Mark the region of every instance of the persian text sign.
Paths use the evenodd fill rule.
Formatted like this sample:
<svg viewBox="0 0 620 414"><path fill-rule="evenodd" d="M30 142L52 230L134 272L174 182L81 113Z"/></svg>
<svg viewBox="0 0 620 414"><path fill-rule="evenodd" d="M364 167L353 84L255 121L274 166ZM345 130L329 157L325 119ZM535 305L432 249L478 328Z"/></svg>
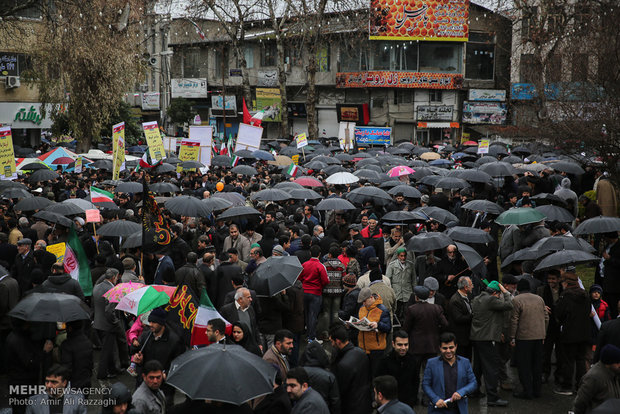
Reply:
<svg viewBox="0 0 620 414"><path fill-rule="evenodd" d="M207 79L193 78L180 78L171 80L171 86L172 98L180 97L187 98L207 98Z"/></svg>
<svg viewBox="0 0 620 414"><path fill-rule="evenodd" d="M475 102L465 101L463 104L463 123L474 124L491 124L500 125L506 123L507 115L507 106L505 103L495 102Z"/></svg>
<svg viewBox="0 0 620 414"><path fill-rule="evenodd" d="M152 162L155 162L166 158L166 155L163 143L158 126L157 121L153 121L149 122L145 122L142 124L144 133L146 139Z"/></svg>
<svg viewBox="0 0 620 414"><path fill-rule="evenodd" d="M338 73L336 79L336 84L337 88L355 88L378 87L415 88L436 89L461 89L463 78L461 74L428 73L420 72L403 72L381 71L370 71L366 72L354 72Z"/></svg>
<svg viewBox="0 0 620 414"><path fill-rule="evenodd" d="M431 40L454 41L468 41L469 0L437 0L433 1L415 0L371 0L370 11L370 40Z"/></svg>
<svg viewBox="0 0 620 414"><path fill-rule="evenodd" d="M124 169L125 155L125 124L126 123L122 122L113 126L113 180L119 180L120 171Z"/></svg>
<svg viewBox="0 0 620 414"><path fill-rule="evenodd" d="M355 140L358 144L377 145L391 145L391 127L356 127L354 131Z"/></svg>
<svg viewBox="0 0 620 414"><path fill-rule="evenodd" d="M452 121L453 117L453 106L441 105L443 106L417 106L417 120L422 121Z"/></svg>
<svg viewBox="0 0 620 414"><path fill-rule="evenodd" d="M0 179L7 180L17 179L15 158L12 135L11 128L10 126L0 127Z"/></svg>

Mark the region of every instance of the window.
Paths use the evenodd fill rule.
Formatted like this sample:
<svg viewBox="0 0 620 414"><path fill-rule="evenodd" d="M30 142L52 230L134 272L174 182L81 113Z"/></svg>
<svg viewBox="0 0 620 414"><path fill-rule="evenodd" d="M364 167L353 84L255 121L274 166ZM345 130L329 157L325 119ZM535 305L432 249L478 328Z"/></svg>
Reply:
<svg viewBox="0 0 620 414"><path fill-rule="evenodd" d="M410 104L414 103L415 97L415 91L414 90L402 89L396 89L394 95L394 104Z"/></svg>
<svg viewBox="0 0 620 414"><path fill-rule="evenodd" d="M562 32L564 28L566 21L565 11L564 7L560 6L550 7L550 9L548 12L548 23L547 21L548 32L554 34L558 34Z"/></svg>
<svg viewBox="0 0 620 414"><path fill-rule="evenodd" d="M249 69L254 67L254 48L251 46L246 46L244 49L244 56L246 63L246 67Z"/></svg>
<svg viewBox="0 0 620 414"><path fill-rule="evenodd" d="M298 66L303 66L302 52L303 48L296 45L288 45L285 49L285 63L290 65L300 67Z"/></svg>
<svg viewBox="0 0 620 414"><path fill-rule="evenodd" d="M371 70L388 70L392 69L391 62L393 63L392 54L394 43L390 42L378 41L370 43L372 47L371 66Z"/></svg>
<svg viewBox="0 0 620 414"><path fill-rule="evenodd" d="M547 60L545 71L545 83L556 83L561 82L562 78L562 56L557 53L552 53L548 55Z"/></svg>
<svg viewBox="0 0 620 414"><path fill-rule="evenodd" d="M201 57L201 53L200 49L195 48L193 49L189 49L184 51L183 56L183 77L190 78L196 78L201 77L201 67L203 64Z"/></svg>
<svg viewBox="0 0 620 414"><path fill-rule="evenodd" d="M270 66L276 66L277 58L277 49L275 43L271 43L261 42L261 67Z"/></svg>
<svg viewBox="0 0 620 414"><path fill-rule="evenodd" d="M419 68L420 72L461 73L461 44L446 44L443 42L423 42L419 44Z"/></svg>
<svg viewBox="0 0 620 414"><path fill-rule="evenodd" d="M370 63L371 54L368 48L361 48L353 46L350 46L345 48L340 48L341 52L339 58L339 71L344 72L353 72L369 70L370 66L369 61Z"/></svg>
<svg viewBox="0 0 620 414"><path fill-rule="evenodd" d="M360 89L353 88L349 89L345 89L345 103L368 103L369 99L368 95L368 91L365 89Z"/></svg>
<svg viewBox="0 0 620 414"><path fill-rule="evenodd" d="M330 49L329 45L323 45L318 47L316 56L317 64L317 72L330 72Z"/></svg>
<svg viewBox="0 0 620 414"><path fill-rule="evenodd" d="M475 79L494 80L494 74L495 42L494 36L488 33L481 33L471 32L469 42L466 43L466 72L465 77L469 79Z"/></svg>
<svg viewBox="0 0 620 414"><path fill-rule="evenodd" d="M398 70L407 71L418 71L418 43L410 42L405 42L396 46L396 55Z"/></svg>
<svg viewBox="0 0 620 414"><path fill-rule="evenodd" d="M536 62L535 58L533 54L522 54L520 61L520 83L537 83L540 79L541 74L539 62Z"/></svg>
<svg viewBox="0 0 620 414"><path fill-rule="evenodd" d="M572 56L571 81L576 82L583 82L587 81L588 65L588 55L584 54L576 54Z"/></svg>
<svg viewBox="0 0 620 414"><path fill-rule="evenodd" d="M522 12L521 33L522 41L526 41L530 40L536 24L537 16L537 7L532 7L528 8L524 8Z"/></svg>
<svg viewBox="0 0 620 414"><path fill-rule="evenodd" d="M442 102L442 90L429 90L429 101L432 102Z"/></svg>

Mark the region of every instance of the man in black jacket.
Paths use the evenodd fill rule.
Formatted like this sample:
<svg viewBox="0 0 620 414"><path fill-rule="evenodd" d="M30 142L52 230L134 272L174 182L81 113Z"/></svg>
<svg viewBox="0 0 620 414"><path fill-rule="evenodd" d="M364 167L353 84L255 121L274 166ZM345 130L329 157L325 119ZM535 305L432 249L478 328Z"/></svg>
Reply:
<svg viewBox="0 0 620 414"><path fill-rule="evenodd" d="M415 357L408 352L409 348L409 338L408 333L402 330L397 330L393 335L392 345L393 347L392 351L382 358L377 372L377 376L390 375L397 379L398 385L398 400L408 405L413 408L415 404L415 397L412 391L414 389L416 368Z"/></svg>
<svg viewBox="0 0 620 414"><path fill-rule="evenodd" d="M190 251L187 255L187 263L180 268L175 273L176 285L179 286L185 285L189 287L194 294L200 297L202 290L206 285L203 273L198 269L196 265L198 257L196 253Z"/></svg>
<svg viewBox="0 0 620 414"><path fill-rule="evenodd" d="M472 351L471 344L469 339L472 320L472 310L469 298L473 289L473 284L470 278L466 276L462 276L458 279L457 286L458 290L450 299L448 306L448 312L449 330L455 334L457 343L457 354L471 360L472 358Z"/></svg>
<svg viewBox="0 0 620 414"><path fill-rule="evenodd" d="M232 278L242 274L242 269L237 265L229 261L229 257L228 253L223 253L220 257L220 264L216 270L217 291L216 296L212 298L215 302L216 309L222 307L225 303L225 297L227 293L233 290L233 287L231 283Z"/></svg>
<svg viewBox="0 0 620 414"><path fill-rule="evenodd" d="M343 277L342 283L345 290L345 294L342 300L341 308L338 313L338 317L347 322L351 316L358 318L360 306L362 305L358 302L358 297L361 289L356 287L357 279L355 275L350 273ZM349 340L355 345L357 345L358 331L355 329L349 329Z"/></svg>
<svg viewBox="0 0 620 414"><path fill-rule="evenodd" d="M350 343L347 330L343 325L339 324L334 326L329 330L330 341L336 352L336 356L331 371L335 374L340 392L341 408L342 413L370 414L372 408L370 395L371 389L370 363L368 357L364 351Z"/></svg>
<svg viewBox="0 0 620 414"><path fill-rule="evenodd" d="M320 344L316 341L312 341L308 345L300 361L300 365L305 369L309 377L309 385L320 394L327 403L331 414L340 414L340 395L335 375L327 370L329 363L329 358Z"/></svg>
<svg viewBox="0 0 620 414"><path fill-rule="evenodd" d="M68 368L71 373L71 386L79 389L91 387L91 382L93 367L93 344L83 331L83 321L75 321L66 323L67 339L60 345L60 363ZM89 394L84 393L85 397Z"/></svg>
<svg viewBox="0 0 620 414"><path fill-rule="evenodd" d="M597 266L596 276L595 278L596 282L602 285L604 294L603 298L610 306L610 311L612 319L618 317L618 311L616 305L620 299L620 243L618 243L618 232L604 233L605 247L601 255L603 258L602 265Z"/></svg>
<svg viewBox="0 0 620 414"><path fill-rule="evenodd" d="M555 317L556 312L555 307L562 291L560 284L560 271L553 269L548 272L546 284L538 288L537 293L543 298L547 310L550 315L549 323L547 329L544 343L543 360L543 383L546 383L551 374L552 354L555 346L556 354L560 355L560 344L559 340L560 330L559 325ZM554 376L558 384L558 373L562 372L560 360L558 359Z"/></svg>
<svg viewBox="0 0 620 414"><path fill-rule="evenodd" d="M46 290L50 289L52 291L74 295L84 301L85 299L82 289L78 281L74 279L68 274L64 273L64 266L58 263L52 264L52 274L43 282L42 287Z"/></svg>
<svg viewBox="0 0 620 414"><path fill-rule="evenodd" d="M32 240L24 238L17 242L18 253L15 260L11 274L19 283L21 295L23 296L26 291L32 289L31 274L32 271L36 266L33 253L31 250Z"/></svg>

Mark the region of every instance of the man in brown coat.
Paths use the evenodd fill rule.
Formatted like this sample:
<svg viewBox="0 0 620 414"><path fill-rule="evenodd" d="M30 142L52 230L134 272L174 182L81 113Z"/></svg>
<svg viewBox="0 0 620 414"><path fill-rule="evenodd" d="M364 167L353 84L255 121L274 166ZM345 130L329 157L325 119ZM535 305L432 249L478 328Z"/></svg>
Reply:
<svg viewBox="0 0 620 414"><path fill-rule="evenodd" d="M293 333L287 330L283 329L276 332L274 336L274 344L267 350L263 356L264 360L270 363L280 371L282 378L286 378L290 365L289 359L293 349Z"/></svg>
<svg viewBox="0 0 620 414"><path fill-rule="evenodd" d="M510 333L510 345L515 348L515 352L520 381L523 389L520 393L515 393L514 397L525 399L539 398L542 382L542 366L543 344L550 315L546 311L544 301L541 297L530 292L530 285L527 279L521 279L517 285L517 289L520 293L513 300L513 308L511 316Z"/></svg>

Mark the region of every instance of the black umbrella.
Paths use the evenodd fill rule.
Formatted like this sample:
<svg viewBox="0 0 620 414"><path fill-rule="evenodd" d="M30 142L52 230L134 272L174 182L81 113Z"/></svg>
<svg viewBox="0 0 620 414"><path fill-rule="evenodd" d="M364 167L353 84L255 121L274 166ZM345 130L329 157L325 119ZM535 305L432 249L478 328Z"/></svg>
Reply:
<svg viewBox="0 0 620 414"><path fill-rule="evenodd" d="M113 168L113 164L111 160L103 159L101 159L96 161L89 165L89 167L97 169L101 169L111 171Z"/></svg>
<svg viewBox="0 0 620 414"><path fill-rule="evenodd" d="M72 220L59 213L43 210L41 210L34 214L33 217L52 223L58 224L68 228L70 228L73 224ZM64 203L58 203L61 204L66 204Z"/></svg>
<svg viewBox="0 0 620 414"><path fill-rule="evenodd" d="M581 175L585 173L585 170L578 164L573 162L565 161L561 161L557 162L553 162L548 165L554 170L567 173L577 175Z"/></svg>
<svg viewBox="0 0 620 414"><path fill-rule="evenodd" d="M161 164L156 167L155 166L154 172L158 174L160 174L172 172L176 171L176 166L166 163L161 163Z"/></svg>
<svg viewBox="0 0 620 414"><path fill-rule="evenodd" d="M200 201L207 206L210 211L221 211L226 209L232 206L233 204L232 202L223 198L217 197L210 197Z"/></svg>
<svg viewBox="0 0 620 414"><path fill-rule="evenodd" d="M11 199L15 198L19 199L20 198L30 198L34 197L33 194L32 194L25 190L20 188L7 188L2 191L2 196L6 198L11 198Z"/></svg>
<svg viewBox="0 0 620 414"><path fill-rule="evenodd" d="M139 231L139 232L132 234L124 239L121 247L124 249L131 248L141 247L143 244L142 235L143 237L142 231Z"/></svg>
<svg viewBox="0 0 620 414"><path fill-rule="evenodd" d="M108 180L104 180L101 184L108 186L112 186L115 187L122 183L123 182L119 180L115 180L107 179Z"/></svg>
<svg viewBox="0 0 620 414"><path fill-rule="evenodd" d="M462 256L468 265L469 269L473 270L479 266L484 263L484 260L477 251L475 251L471 246L459 242L455 242L459 252Z"/></svg>
<svg viewBox="0 0 620 414"><path fill-rule="evenodd" d="M422 222L426 220L425 217L413 212L409 211L392 211L387 213L381 217L382 222L410 223L415 222Z"/></svg>
<svg viewBox="0 0 620 414"><path fill-rule="evenodd" d="M419 190L414 187L407 185L400 184L400 185L394 187L387 191L389 195L395 195L401 193L404 197L409 198L421 198L422 194Z"/></svg>
<svg viewBox="0 0 620 414"><path fill-rule="evenodd" d="M250 151L246 149L242 150L239 150L233 154L241 158L248 159L256 159L257 157Z"/></svg>
<svg viewBox="0 0 620 414"><path fill-rule="evenodd" d="M511 151L512 153L520 155L527 155L531 154L531 151L529 149L522 146L520 146L513 148Z"/></svg>
<svg viewBox="0 0 620 414"><path fill-rule="evenodd" d="M252 194L250 197L251 200L266 201L280 201L287 200L291 198L289 193L283 190L277 189L268 189L262 190Z"/></svg>
<svg viewBox="0 0 620 414"><path fill-rule="evenodd" d="M454 177L441 177L441 179L436 181L435 187L445 189L461 189L470 187L469 183L463 179Z"/></svg>
<svg viewBox="0 0 620 414"><path fill-rule="evenodd" d="M498 162L497 158L490 156L486 155L481 157L475 161L475 165L479 166L483 164L491 163L495 163Z"/></svg>
<svg viewBox="0 0 620 414"><path fill-rule="evenodd" d="M28 321L39 322L70 322L80 320L89 320L90 316L86 306L79 298L71 294L59 293L32 293L23 298L8 314L9 316Z"/></svg>
<svg viewBox="0 0 620 414"><path fill-rule="evenodd" d="M549 270L549 269L591 262L597 262L602 259L592 254L581 250L562 250L545 257L534 270L537 271Z"/></svg>
<svg viewBox="0 0 620 414"><path fill-rule="evenodd" d="M564 223L571 223L575 218L570 212L563 207L552 205L544 205L534 208L546 216L547 221L558 221Z"/></svg>
<svg viewBox="0 0 620 414"><path fill-rule="evenodd" d="M446 234L453 240L465 243L488 243L493 241L493 237L488 233L481 229L469 227L460 226L456 226L447 230Z"/></svg>
<svg viewBox="0 0 620 414"><path fill-rule="evenodd" d="M121 182L115 189L114 191L118 193L141 193L143 190L143 186L141 183L135 182Z"/></svg>
<svg viewBox="0 0 620 414"><path fill-rule="evenodd" d="M454 226L458 224L459 220L456 216L448 211L438 207L427 206L425 207L420 207L413 210L415 212L421 213L422 216L427 217L427 220L434 220L439 222L449 227Z"/></svg>
<svg viewBox="0 0 620 414"><path fill-rule="evenodd" d="M322 199L314 209L324 211L335 210L355 210L356 208L352 203L347 200L337 197L332 198Z"/></svg>
<svg viewBox="0 0 620 414"><path fill-rule="evenodd" d="M483 164L478 168L485 172L494 177L511 176L517 172L512 165L508 163L502 162L496 161L498 162L492 162Z"/></svg>
<svg viewBox="0 0 620 414"><path fill-rule="evenodd" d="M299 154L299 150L297 148L293 147L284 147L279 153L279 155L291 156Z"/></svg>
<svg viewBox="0 0 620 414"><path fill-rule="evenodd" d="M305 164L304 165L305 168L316 170L321 170L327 168L328 164L325 164L327 163L321 161L317 161L313 160Z"/></svg>
<svg viewBox="0 0 620 414"><path fill-rule="evenodd" d="M183 169L192 169L203 168L206 166L202 163L194 160L190 160L180 163L180 164Z"/></svg>
<svg viewBox="0 0 620 414"><path fill-rule="evenodd" d="M502 269L506 268L512 264L512 263L520 261L533 260L537 259L539 257L536 251L531 248L525 248L517 251L507 256L501 263L501 267ZM544 254L549 253L546 250Z"/></svg>
<svg viewBox="0 0 620 414"><path fill-rule="evenodd" d="M42 169L34 172L30 177L29 181L32 183L48 181L53 180L59 178L59 175L55 172L48 169Z"/></svg>
<svg viewBox="0 0 620 414"><path fill-rule="evenodd" d="M117 221L110 222L103 225L97 230L97 234L101 236L105 236L118 237L120 236L125 237L135 233L142 230L142 226L138 223L125 220L115 220Z"/></svg>
<svg viewBox="0 0 620 414"><path fill-rule="evenodd" d="M506 162L512 164L523 163L523 160L517 156L511 155L502 159L503 162Z"/></svg>
<svg viewBox="0 0 620 414"><path fill-rule="evenodd" d="M181 391L193 400L209 400L223 402L238 405L261 396L272 393L276 372L276 368L258 356L237 345L213 344L207 347L187 351L172 361L166 382Z"/></svg>
<svg viewBox="0 0 620 414"><path fill-rule="evenodd" d="M424 233L421 233L412 237L409 241L407 245L407 249L416 252L423 252L435 250L442 249L453 243L453 241L446 234L438 232L428 232Z"/></svg>
<svg viewBox="0 0 620 414"><path fill-rule="evenodd" d="M439 175L427 175L418 180L418 183L434 187L438 184L436 183L445 177Z"/></svg>
<svg viewBox="0 0 620 414"><path fill-rule="evenodd" d="M565 250L582 250L589 253L593 253L597 250L583 239L569 236L550 236L539 240L531 246L531 249L536 252L540 251L545 252ZM536 257L539 257L543 254L540 254Z"/></svg>
<svg viewBox="0 0 620 414"><path fill-rule="evenodd" d="M553 204L561 206L566 206L565 200L553 194L549 193L540 193L530 197L531 200L535 200L536 204L539 205L549 204Z"/></svg>
<svg viewBox="0 0 620 414"><path fill-rule="evenodd" d="M314 161L322 162L329 165L340 165L342 162L337 158L329 156L319 155L321 156L314 157L313 160Z"/></svg>
<svg viewBox="0 0 620 414"><path fill-rule="evenodd" d="M596 234L614 232L620 231L620 218L612 217L600 216L598 217L590 218L580 224L572 233L576 235L592 234Z"/></svg>
<svg viewBox="0 0 620 414"><path fill-rule="evenodd" d="M290 198L296 200L315 200L322 199L323 196L312 190L303 188L305 189L290 189L286 191L290 194Z"/></svg>
<svg viewBox="0 0 620 414"><path fill-rule="evenodd" d="M174 184L166 182L161 182L159 183L151 184L149 188L152 192L161 194L164 193L172 193L179 192L180 188Z"/></svg>
<svg viewBox="0 0 620 414"><path fill-rule="evenodd" d="M459 169L457 170L453 170L449 172L448 176L453 177L457 177L461 179L465 180L469 182L486 183L491 182L492 178L489 174L485 172L480 170L466 169Z"/></svg>
<svg viewBox="0 0 620 414"><path fill-rule="evenodd" d="M218 220L224 220L237 218L235 219L247 219L259 217L261 214L260 212L251 207L245 206L233 206L218 216L217 217Z"/></svg>
<svg viewBox="0 0 620 414"><path fill-rule="evenodd" d="M38 162L32 162L20 167L20 170L30 171L41 170L45 169L49 170L48 166L42 163Z"/></svg>
<svg viewBox="0 0 620 414"><path fill-rule="evenodd" d="M245 206L245 201L246 203L245 197L238 193L234 192L219 192L212 195L212 198L220 198L230 202L234 206Z"/></svg>
<svg viewBox="0 0 620 414"><path fill-rule="evenodd" d="M340 154L336 154L334 157L338 159L342 162L349 162L353 161L354 157L354 156L351 155L346 153L338 153Z"/></svg>
<svg viewBox="0 0 620 414"><path fill-rule="evenodd" d="M16 204L15 203L14 209L18 211L30 211L39 210L44 208L54 203L54 202L46 198L42 197L33 197L29 198L25 198L20 201Z"/></svg>
<svg viewBox="0 0 620 414"><path fill-rule="evenodd" d="M361 179L372 180L381 178L380 177L380 173L376 171L368 169L361 169L356 171L352 174L354 175Z"/></svg>
<svg viewBox="0 0 620 414"><path fill-rule="evenodd" d="M181 163L182 161L178 158L174 156L170 156L172 157L168 157L165 159L166 163L173 165L175 165Z"/></svg>
<svg viewBox="0 0 620 414"><path fill-rule="evenodd" d="M282 257L271 256L257 268L251 279L250 288L254 289L258 296L271 297L293 285L304 268L296 256L280 256Z"/></svg>
<svg viewBox="0 0 620 414"><path fill-rule="evenodd" d="M211 210L209 210L205 204L195 197L186 195L177 196L170 199L165 202L165 208L172 213L177 215L189 217L207 217L211 214Z"/></svg>
<svg viewBox="0 0 620 414"><path fill-rule="evenodd" d="M488 200L473 200L464 204L461 208L468 210L485 212L491 214L496 214L498 215L506 211L496 203L492 202Z"/></svg>
<svg viewBox="0 0 620 414"><path fill-rule="evenodd" d="M385 205L390 203L393 201L391 196L386 192L376 187L369 186L365 186L356 189L347 194L347 199L353 203L362 204L368 201L375 203L375 205Z"/></svg>
<svg viewBox="0 0 620 414"><path fill-rule="evenodd" d="M76 204L70 203L55 203L46 207L43 211L47 211L59 214L65 216L73 215L77 214L81 214L85 212L85 210Z"/></svg>
<svg viewBox="0 0 620 414"><path fill-rule="evenodd" d="M257 170L253 167L246 165L238 165L231 169L231 172L235 174L239 174L249 176L254 176L258 174Z"/></svg>
<svg viewBox="0 0 620 414"><path fill-rule="evenodd" d="M275 185L274 188L282 190L295 189L304 189L304 187L300 184L295 182L285 181L286 182L281 182Z"/></svg>

